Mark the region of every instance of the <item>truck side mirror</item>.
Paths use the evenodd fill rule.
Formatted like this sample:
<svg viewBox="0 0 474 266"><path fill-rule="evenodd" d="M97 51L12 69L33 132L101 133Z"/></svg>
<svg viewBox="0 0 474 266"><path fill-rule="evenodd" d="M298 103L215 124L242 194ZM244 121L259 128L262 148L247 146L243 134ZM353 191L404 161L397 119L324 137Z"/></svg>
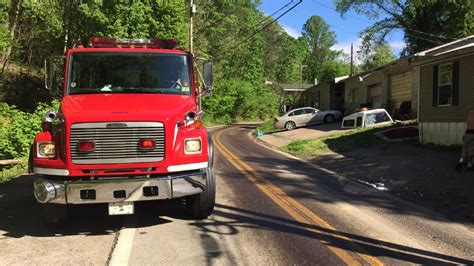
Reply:
<svg viewBox="0 0 474 266"><path fill-rule="evenodd" d="M63 95L64 74L65 58L64 56L57 56L53 57L45 58L45 87L49 90L51 95L55 97L62 97Z"/></svg>
<svg viewBox="0 0 474 266"><path fill-rule="evenodd" d="M210 96L212 92L213 88L213 79L212 66L212 62L207 62L204 66L204 72L203 70L204 75L203 80L204 78L204 90L203 96Z"/></svg>

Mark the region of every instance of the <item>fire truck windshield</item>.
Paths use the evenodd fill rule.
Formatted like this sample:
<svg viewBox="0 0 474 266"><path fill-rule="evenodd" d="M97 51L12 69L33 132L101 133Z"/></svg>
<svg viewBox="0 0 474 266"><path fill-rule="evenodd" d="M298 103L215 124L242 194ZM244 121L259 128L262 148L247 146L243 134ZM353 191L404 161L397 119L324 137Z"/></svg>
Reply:
<svg viewBox="0 0 474 266"><path fill-rule="evenodd" d="M75 53L71 55L70 66L67 88L70 95L77 94L108 93L157 93L191 95L190 70L187 56L183 55L156 53L101 53L96 52L94 53Z"/></svg>

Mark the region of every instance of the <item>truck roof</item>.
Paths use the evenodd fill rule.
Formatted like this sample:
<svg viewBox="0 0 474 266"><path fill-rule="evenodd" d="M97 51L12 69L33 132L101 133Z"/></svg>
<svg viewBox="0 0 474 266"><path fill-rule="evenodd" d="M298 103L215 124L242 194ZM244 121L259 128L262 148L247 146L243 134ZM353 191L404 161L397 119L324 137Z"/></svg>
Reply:
<svg viewBox="0 0 474 266"><path fill-rule="evenodd" d="M180 49L176 49L178 42L174 39L133 39L121 38L99 37L91 37L89 40L89 45L86 47L81 46L69 50L68 53L85 52L136 52L159 53L191 54L188 52Z"/></svg>
<svg viewBox="0 0 474 266"><path fill-rule="evenodd" d="M121 47L104 48L88 47L76 47L78 48L73 48L68 50L67 54L73 53L84 52L137 52L158 53L163 53L184 54L191 54L188 52L183 50L175 49L150 48L143 48Z"/></svg>

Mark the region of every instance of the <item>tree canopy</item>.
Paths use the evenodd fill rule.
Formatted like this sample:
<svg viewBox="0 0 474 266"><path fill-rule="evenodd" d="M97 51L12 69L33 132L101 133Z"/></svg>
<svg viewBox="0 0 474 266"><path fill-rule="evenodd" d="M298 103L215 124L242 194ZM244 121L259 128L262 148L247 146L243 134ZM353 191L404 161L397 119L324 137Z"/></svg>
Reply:
<svg viewBox="0 0 474 266"><path fill-rule="evenodd" d="M365 41L365 45L374 48L378 44L384 43L388 35L393 31L398 29L404 32L405 41L407 45L402 54L403 55L410 55L473 33L474 31L474 2L471 0L446 0L442 1L432 0L415 0L411 1L399 0L334 0L337 9L344 18L348 11L352 10L361 15L377 20L373 25L365 29L361 35L364 40L372 40L372 42Z"/></svg>
<svg viewBox="0 0 474 266"><path fill-rule="evenodd" d="M358 51L358 57L361 62L360 68L365 71L387 64L397 59L396 58L392 51L391 47L388 45L383 43L381 44L377 44L373 50L372 49L368 50L363 46L361 50Z"/></svg>
<svg viewBox="0 0 474 266"><path fill-rule="evenodd" d="M332 47L337 43L335 32L331 30L329 25L319 16L311 16L306 22L303 27L302 36L307 45L308 53L305 60L305 63L308 69L305 72L305 79L311 81L315 78L319 81L327 81L338 76L349 74L349 66L340 60L339 57L343 54L339 51L333 50Z"/></svg>
<svg viewBox="0 0 474 266"><path fill-rule="evenodd" d="M188 45L188 28L189 10L186 1L138 0L52 0L45 1L26 0L4 0L0 4L0 72L5 83L0 84L0 88L6 95L8 101L21 106L23 102L20 91L34 91L43 84L38 78L45 58L54 55L63 55L66 50L81 44L86 45L89 38L95 36L129 38L171 38L178 39L181 48L186 49ZM271 87L265 85L265 80L284 83L297 82L300 78L300 66L307 56L306 42L302 39L295 39L289 36L278 23L268 24L272 20L257 9L258 1L251 0L237 1L195 1L198 6L194 19L194 54L213 60L216 83L214 96L204 99L205 117L216 122L232 122L236 120L255 119L262 119L271 115L278 110L278 99ZM20 86L19 81L24 83L25 76L37 85L30 89L26 86ZM31 74L12 76L18 68ZM23 109L34 110L31 105ZM264 30L256 32L268 23ZM10 100L16 97L18 101Z"/></svg>

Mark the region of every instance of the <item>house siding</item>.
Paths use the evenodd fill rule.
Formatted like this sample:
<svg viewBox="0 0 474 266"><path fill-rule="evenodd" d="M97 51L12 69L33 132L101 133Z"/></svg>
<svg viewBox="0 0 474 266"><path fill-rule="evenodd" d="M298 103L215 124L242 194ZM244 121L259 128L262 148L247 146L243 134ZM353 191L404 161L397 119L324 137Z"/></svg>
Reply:
<svg viewBox="0 0 474 266"><path fill-rule="evenodd" d="M315 85L311 87L304 92L301 97L301 99L298 105L300 107L304 107L309 106L314 107L321 110L328 110L330 106L329 87L330 85L326 83L322 83L322 84ZM317 95L319 95L319 102L317 99ZM312 104L314 100L314 105L312 105Z"/></svg>
<svg viewBox="0 0 474 266"><path fill-rule="evenodd" d="M465 123L469 111L474 109L474 55L470 55L452 60L448 60L420 67L420 88L419 111L419 119L420 123L428 123L451 122ZM459 104L454 106L441 107L433 106L433 67L440 64L452 62L455 61L459 61Z"/></svg>
<svg viewBox="0 0 474 266"><path fill-rule="evenodd" d="M424 144L451 145L458 145L462 144L463 138L464 133L466 129L466 123L460 122L426 122L418 124L420 142Z"/></svg>

